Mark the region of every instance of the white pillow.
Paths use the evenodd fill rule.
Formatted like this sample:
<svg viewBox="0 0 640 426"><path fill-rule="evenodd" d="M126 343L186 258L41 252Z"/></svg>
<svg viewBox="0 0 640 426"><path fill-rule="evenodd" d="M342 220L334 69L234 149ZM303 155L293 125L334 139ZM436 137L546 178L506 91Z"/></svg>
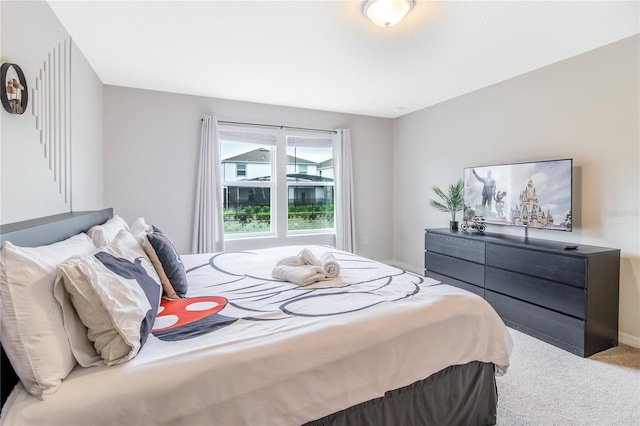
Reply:
<svg viewBox="0 0 640 426"><path fill-rule="evenodd" d="M146 341L154 322L159 307L162 290L158 276L145 252L129 231L121 230L113 241L105 247L92 255L69 259L58 266L58 273L82 322L88 329L88 339L93 342L94 348L107 366L119 364L135 357ZM69 334L69 340L77 339L77 335ZM71 341L72 346L79 346L79 343Z"/></svg>
<svg viewBox="0 0 640 426"><path fill-rule="evenodd" d="M87 233L97 248L102 248L111 242L116 236L120 230L124 229L129 230L129 227L123 219L117 215L115 215L102 225L93 226Z"/></svg>
<svg viewBox="0 0 640 426"><path fill-rule="evenodd" d="M0 273L0 302L2 314L0 318L1 341L6 353L23 385L29 393L41 399L45 399L56 391L61 382L77 364L72 352L64 329L62 312L53 295L54 282L56 278L56 266L70 256L90 254L96 250L90 238L85 234L79 234L64 241L45 246L31 248L15 246L9 242L4 243L1 250Z"/></svg>
<svg viewBox="0 0 640 426"><path fill-rule="evenodd" d="M130 231L137 241L142 245L146 239L146 235L149 231L152 225L147 224L144 218L140 216L130 227Z"/></svg>

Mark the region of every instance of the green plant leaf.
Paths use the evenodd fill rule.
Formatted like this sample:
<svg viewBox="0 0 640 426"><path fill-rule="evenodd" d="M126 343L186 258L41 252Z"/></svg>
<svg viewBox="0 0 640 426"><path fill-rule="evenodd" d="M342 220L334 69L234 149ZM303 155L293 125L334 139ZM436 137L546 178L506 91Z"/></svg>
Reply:
<svg viewBox="0 0 640 426"><path fill-rule="evenodd" d="M464 184L462 180L458 180L455 184L450 184L447 189L446 193L440 188L436 186L431 187L440 200L435 200L431 199L429 202L430 206L440 211L451 214L452 221L455 221L456 213L460 211L464 210Z"/></svg>

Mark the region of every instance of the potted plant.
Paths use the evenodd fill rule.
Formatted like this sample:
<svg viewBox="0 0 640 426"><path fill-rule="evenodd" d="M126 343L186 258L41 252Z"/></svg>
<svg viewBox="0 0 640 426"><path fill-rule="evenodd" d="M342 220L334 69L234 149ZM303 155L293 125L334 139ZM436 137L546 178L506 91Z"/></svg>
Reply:
<svg viewBox="0 0 640 426"><path fill-rule="evenodd" d="M433 190L440 199L441 200L430 200L430 206L440 211L449 213L451 214L450 229L453 230L458 230L458 223L456 220L456 213L464 210L464 182L460 179L454 184L450 184L446 193L443 190L436 186L431 187Z"/></svg>

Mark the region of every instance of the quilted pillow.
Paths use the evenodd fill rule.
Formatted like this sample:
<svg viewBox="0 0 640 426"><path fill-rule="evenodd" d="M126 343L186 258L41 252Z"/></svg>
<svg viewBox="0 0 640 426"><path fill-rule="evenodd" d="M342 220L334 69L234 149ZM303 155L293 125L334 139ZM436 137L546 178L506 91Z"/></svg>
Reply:
<svg viewBox="0 0 640 426"><path fill-rule="evenodd" d="M102 248L112 241L116 236L120 230L124 229L129 230L127 223L120 217L115 215L102 225L93 226L87 233L97 248Z"/></svg>
<svg viewBox="0 0 640 426"><path fill-rule="evenodd" d="M97 250L89 237L85 234L79 234L66 240L49 245L29 248L15 246L9 242L4 243L0 252L0 300L1 312L0 319L1 341L7 355L26 390L32 395L44 400L56 391L61 382L77 364L65 332L62 312L53 294L57 265L72 256L87 255Z"/></svg>
<svg viewBox="0 0 640 426"><path fill-rule="evenodd" d="M176 294L181 298L186 296L188 289L188 283L185 269L181 259L170 239L160 230L156 227L152 225L152 232L146 233L146 239L143 243L144 250L149 256L160 278L165 294L169 298L173 298L172 293Z"/></svg>
<svg viewBox="0 0 640 426"><path fill-rule="evenodd" d="M81 321L88 329L87 337L93 344L105 365L109 366L125 362L135 357L146 341L154 322L159 307L161 292L160 281L148 257L129 231L121 230L113 241L104 248L92 255L69 259L58 266L58 273L62 280ZM70 339L75 337L69 334Z"/></svg>

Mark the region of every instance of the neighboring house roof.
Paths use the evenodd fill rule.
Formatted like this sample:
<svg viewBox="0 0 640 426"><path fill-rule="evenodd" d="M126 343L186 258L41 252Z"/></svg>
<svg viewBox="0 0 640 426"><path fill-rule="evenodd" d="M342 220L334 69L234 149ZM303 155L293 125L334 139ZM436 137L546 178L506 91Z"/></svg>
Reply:
<svg viewBox="0 0 640 426"><path fill-rule="evenodd" d="M292 174L287 174L287 181L306 182L333 182L335 179L320 176L316 175L312 175L295 173L290 173Z"/></svg>
<svg viewBox="0 0 640 426"><path fill-rule="evenodd" d="M333 166L333 158L329 158L331 159L328 159L319 163L318 166L319 169L323 169L332 168Z"/></svg>
<svg viewBox="0 0 640 426"><path fill-rule="evenodd" d="M333 179L315 175L308 175L301 173L287 173L287 180L290 182L333 182ZM248 179L241 179L242 181L251 182L262 182L271 180L271 176L259 176L254 178Z"/></svg>
<svg viewBox="0 0 640 426"><path fill-rule="evenodd" d="M271 151L264 148L260 148L239 155L222 160L222 163L271 163ZM287 164L306 164L311 165L318 163L288 155L287 155Z"/></svg>
<svg viewBox="0 0 640 426"><path fill-rule="evenodd" d="M335 179L320 176L316 175L312 175L295 173L287 174L287 181L304 182L333 182ZM242 179L242 181L268 181L272 178L269 176L263 176L247 179Z"/></svg>

